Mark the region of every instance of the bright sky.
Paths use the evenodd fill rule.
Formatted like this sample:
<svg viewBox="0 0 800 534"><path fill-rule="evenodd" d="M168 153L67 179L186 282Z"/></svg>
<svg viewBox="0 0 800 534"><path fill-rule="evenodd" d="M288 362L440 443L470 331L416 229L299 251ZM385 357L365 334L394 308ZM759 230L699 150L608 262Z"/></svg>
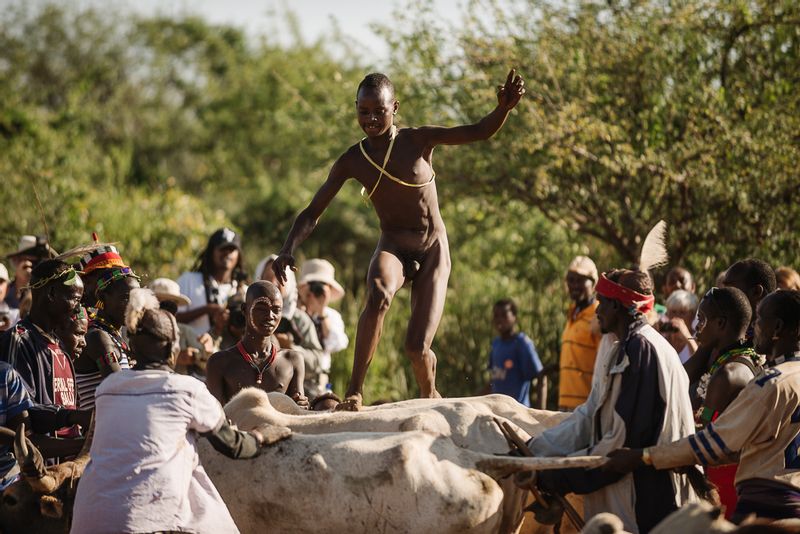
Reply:
<svg viewBox="0 0 800 534"><path fill-rule="evenodd" d="M391 24L392 13L399 7L407 5L407 0L182 0L73 0L78 6L93 6L105 9L116 9L120 7L144 14L163 14L177 16L189 14L199 14L211 22L226 23L244 28L251 34L265 34L284 43L289 42L289 31L280 27L281 14L289 10L298 15L302 33L307 40L311 41L330 30L333 18L337 21L342 32L363 46L366 51L365 59L379 62L388 56L386 45L370 28L371 23ZM438 17L454 23L460 20L466 0L430 0ZM0 5L9 3L13 0L0 0Z"/></svg>

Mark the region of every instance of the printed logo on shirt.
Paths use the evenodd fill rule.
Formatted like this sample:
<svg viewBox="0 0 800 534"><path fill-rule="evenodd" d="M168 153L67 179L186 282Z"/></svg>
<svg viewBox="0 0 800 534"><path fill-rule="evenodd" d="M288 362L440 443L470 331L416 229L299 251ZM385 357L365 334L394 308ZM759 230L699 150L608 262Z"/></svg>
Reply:
<svg viewBox="0 0 800 534"><path fill-rule="evenodd" d="M67 408L76 408L75 382L73 372L66 355L58 345L52 344L48 345L53 357L52 365L53 381L53 400L55 404Z"/></svg>
<svg viewBox="0 0 800 534"><path fill-rule="evenodd" d="M505 369L498 367L491 367L491 381L502 381L506 379L507 373Z"/></svg>
<svg viewBox="0 0 800 534"><path fill-rule="evenodd" d="M506 359L504 362L504 368L508 370L508 369L512 369L514 367L514 363L512 359Z"/></svg>

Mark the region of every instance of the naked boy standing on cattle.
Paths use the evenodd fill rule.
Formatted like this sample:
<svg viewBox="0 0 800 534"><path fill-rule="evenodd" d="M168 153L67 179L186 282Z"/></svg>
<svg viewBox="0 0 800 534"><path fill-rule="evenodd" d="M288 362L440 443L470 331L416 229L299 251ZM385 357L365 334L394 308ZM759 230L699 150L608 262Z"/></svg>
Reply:
<svg viewBox="0 0 800 534"><path fill-rule="evenodd" d="M304 396L303 385L305 364L302 355L296 351L281 350L273 335L280 321L283 303L279 289L272 282L260 281L249 286L243 307L246 321L245 332L241 340L234 346L218 352L211 356L207 365L207 385L210 392L223 404L245 387L257 387L269 392L277 391L289 395L301 406L308 406L308 399Z"/></svg>
<svg viewBox="0 0 800 534"><path fill-rule="evenodd" d="M327 179L307 207L298 216L273 266L278 280L285 281L285 267L294 267L294 251L312 232L322 214L347 180L352 177L363 185L362 194L373 203L380 222L381 236L367 273L367 301L358 324L353 371L342 409L358 410L362 403L362 390L367 370L380 338L384 317L396 292L407 282L411 282L411 314L405 344L422 397L439 397L435 384L436 357L430 348L443 311L450 268L450 255L445 227L440 214L431 153L436 145L459 145L490 138L499 129L525 92L523 79L511 69L504 85L498 87L498 106L477 123L450 128L430 126L399 129L392 123L399 107L391 81L383 74L371 73L358 85L356 105L358 122L367 137L347 150L334 164Z"/></svg>

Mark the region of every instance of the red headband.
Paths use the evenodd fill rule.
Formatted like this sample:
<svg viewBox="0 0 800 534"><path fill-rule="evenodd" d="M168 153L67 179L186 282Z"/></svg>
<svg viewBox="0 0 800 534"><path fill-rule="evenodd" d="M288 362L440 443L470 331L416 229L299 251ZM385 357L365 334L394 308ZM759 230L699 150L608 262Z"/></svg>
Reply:
<svg viewBox="0 0 800 534"><path fill-rule="evenodd" d="M608 279L603 272L596 286L596 292L600 295L607 298L617 300L633 311L645 314L652 310L655 303L655 297L652 295L646 295L620 285Z"/></svg>

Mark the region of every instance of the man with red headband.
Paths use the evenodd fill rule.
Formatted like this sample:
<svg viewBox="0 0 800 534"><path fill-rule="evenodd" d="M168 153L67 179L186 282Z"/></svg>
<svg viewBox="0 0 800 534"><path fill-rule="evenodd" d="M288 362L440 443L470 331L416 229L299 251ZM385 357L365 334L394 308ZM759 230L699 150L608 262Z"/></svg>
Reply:
<svg viewBox="0 0 800 534"><path fill-rule="evenodd" d="M694 423L688 391L689 383L677 353L665 339L646 322L645 315L654 305L652 280L646 271L615 270L600 276L596 289L599 303L596 313L604 336L599 347L590 396L563 422L530 441L529 447L536 456L603 455L623 445L638 443L643 447L670 442L693 433ZM546 494L584 493L586 520L601 512L612 512L622 520L626 531L646 533L670 513L695 497L685 476L666 471L659 472L647 465L623 476L600 468L563 470L539 473L537 484Z"/></svg>

